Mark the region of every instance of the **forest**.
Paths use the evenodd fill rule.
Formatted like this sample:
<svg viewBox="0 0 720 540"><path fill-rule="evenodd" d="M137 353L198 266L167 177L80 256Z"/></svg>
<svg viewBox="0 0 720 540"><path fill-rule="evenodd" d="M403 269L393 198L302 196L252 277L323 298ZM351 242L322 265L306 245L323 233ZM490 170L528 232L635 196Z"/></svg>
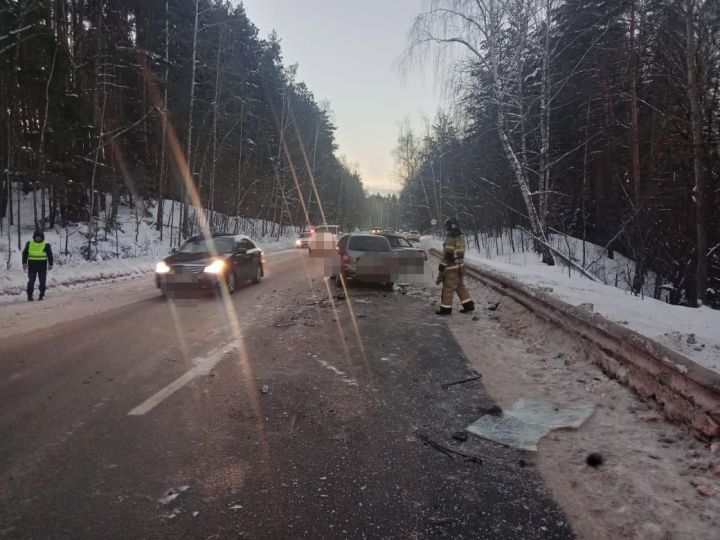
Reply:
<svg viewBox="0 0 720 540"><path fill-rule="evenodd" d="M17 238L10 238L10 226L4 232L7 241L21 247L20 226L41 228L64 227L70 222L86 224L87 247L84 256L91 260L97 236L116 227L117 205L128 204L141 214L157 215L156 228L175 245L204 226L226 233L228 216L262 220L279 236L285 228L323 222L338 223L350 230L359 225L364 215L365 194L359 175L337 157L332 116L327 104L318 103L311 90L296 77L297 66L284 65L279 37L274 34L263 40L240 4L217 0L3 0L0 9L0 163L0 216L17 228ZM20 196L33 196L32 224L20 223Z"/></svg>
<svg viewBox="0 0 720 540"><path fill-rule="evenodd" d="M720 2L709 0L428 0L412 25L404 61L406 68L432 61L444 74L447 109L420 131L401 124L395 156L404 185L400 200L401 218L429 231L432 219L455 214L476 244L483 235L500 235L511 228L524 231L547 265L561 262L583 268L589 263L583 254L571 261L560 261L547 242L550 235L564 234L605 247L610 258L616 251L635 261L631 290L640 293L650 272L657 277L654 288L656 298L666 289L671 303L720 307Z"/></svg>

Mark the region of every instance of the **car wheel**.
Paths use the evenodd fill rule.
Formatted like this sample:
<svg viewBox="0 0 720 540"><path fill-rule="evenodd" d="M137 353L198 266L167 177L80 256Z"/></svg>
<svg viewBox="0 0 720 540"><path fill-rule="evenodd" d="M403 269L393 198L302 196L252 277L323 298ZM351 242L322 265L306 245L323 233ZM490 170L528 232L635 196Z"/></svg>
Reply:
<svg viewBox="0 0 720 540"><path fill-rule="evenodd" d="M227 279L227 286L229 294L231 294L235 291L237 283L236 282L236 276L234 271L232 271L228 274Z"/></svg>
<svg viewBox="0 0 720 540"><path fill-rule="evenodd" d="M394 282L389 282L385 284L385 290L389 292L392 292L394 289Z"/></svg>
<svg viewBox="0 0 720 540"><path fill-rule="evenodd" d="M262 266L263 265L259 264L256 267L255 274L253 278L252 277L252 282L255 284L259 284L261 281L264 274L263 271Z"/></svg>

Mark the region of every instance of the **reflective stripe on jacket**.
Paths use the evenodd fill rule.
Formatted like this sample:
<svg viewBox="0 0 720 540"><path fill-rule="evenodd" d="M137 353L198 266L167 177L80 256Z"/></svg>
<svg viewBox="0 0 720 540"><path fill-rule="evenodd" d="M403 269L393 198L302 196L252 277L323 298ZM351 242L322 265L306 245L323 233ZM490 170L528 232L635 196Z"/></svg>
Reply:
<svg viewBox="0 0 720 540"><path fill-rule="evenodd" d="M28 244L28 261L46 261L48 258L46 251L47 241L36 242L32 239Z"/></svg>
<svg viewBox="0 0 720 540"><path fill-rule="evenodd" d="M443 244L443 259L441 263L442 270L450 270L462 267L464 263L465 245L465 241L464 236L461 234L457 236L447 236Z"/></svg>

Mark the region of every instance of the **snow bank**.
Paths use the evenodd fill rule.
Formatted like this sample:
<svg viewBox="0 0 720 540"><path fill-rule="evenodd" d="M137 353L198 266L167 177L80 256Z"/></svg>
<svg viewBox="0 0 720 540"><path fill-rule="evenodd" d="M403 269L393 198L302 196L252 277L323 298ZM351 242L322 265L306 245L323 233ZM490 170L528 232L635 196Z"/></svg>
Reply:
<svg viewBox="0 0 720 540"><path fill-rule="evenodd" d="M118 209L117 228L107 232L101 230L98 234L97 242L91 246L93 260L86 260L87 246L87 226L83 224L71 224L66 228L58 227L44 231L46 239L51 245L55 260L55 267L48 275L48 288L70 287L103 280L130 279L137 276L151 275L156 263L171 251L170 231L176 234L176 227L165 227L162 241L156 227L157 205L153 204L137 214L134 208L121 204ZM18 300L24 292L27 284L27 276L21 266L21 251L18 247L16 226L11 227L9 240L7 235L8 219L3 221L3 236L0 242L0 304ZM232 218L226 220L224 215L216 214L217 222L227 223L229 231L244 234L254 239L263 250L269 253L293 248L296 237L294 229L288 229L281 235L272 235L268 232L278 228L271 223L255 220ZM21 199L21 248L30 239L33 231L32 195L28 194ZM174 204L175 210L172 216L169 210L171 201L165 201L165 222L167 226L179 222L179 204ZM104 212L100 213L100 221L104 223Z"/></svg>
<svg viewBox="0 0 720 540"><path fill-rule="evenodd" d="M636 296L624 289L591 280L574 271L569 274L567 268L559 265L552 267L542 264L539 256L529 251L510 255L506 253L495 259L487 257L488 252L480 253L471 246L466 254L466 261L480 268L486 268L514 279L526 285L540 289L571 305L592 304L594 311L608 319L625 326L684 355L700 365L720 373L720 311L704 307L698 309L673 305L647 297ZM426 238L422 241L429 247L442 248L442 240ZM607 261L599 261L598 265L612 272L612 264ZM620 268L627 268L627 260L614 261Z"/></svg>

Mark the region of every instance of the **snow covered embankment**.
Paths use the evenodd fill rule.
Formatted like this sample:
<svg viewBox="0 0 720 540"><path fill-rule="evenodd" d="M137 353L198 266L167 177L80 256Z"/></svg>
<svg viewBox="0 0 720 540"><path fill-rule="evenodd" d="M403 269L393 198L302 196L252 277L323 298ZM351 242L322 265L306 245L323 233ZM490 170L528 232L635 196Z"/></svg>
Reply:
<svg viewBox="0 0 720 540"><path fill-rule="evenodd" d="M82 255L87 248L86 225L70 225L66 228L58 227L45 231L45 235L53 250L55 261L54 269L47 274L48 294L53 294L58 289L85 285L97 282L151 276L157 262L170 252L169 201L166 201L165 219L168 223L162 239L155 227L156 207L147 208L145 216L138 220L133 208L125 206L119 206L118 229L107 234L102 231L98 234L97 243L93 243L94 260L85 260ZM9 247L6 236L0 244L0 259L2 266L0 273L0 304L22 300L27 284L27 274L22 270L21 251L17 249L17 229L14 225L11 229L11 242ZM250 236L268 253L294 248L295 235L291 229L278 238L261 233L270 229L258 220L237 220L233 217L229 223L238 233ZM28 224L21 227L21 247L30 239L33 231L31 199L29 195L23 200L21 222ZM179 214L172 216L173 223L178 223Z"/></svg>
<svg viewBox="0 0 720 540"><path fill-rule="evenodd" d="M630 329L688 358L703 367L720 374L720 311L704 307L698 309L668 304L648 297L642 298L620 288L591 280L574 271L569 276L567 267L560 266L550 267L543 264L538 256L531 252L511 253L508 249L496 258L489 258L487 253L481 254L471 248L466 255L466 261L480 269L485 268L510 278L524 285L535 288L573 306L592 304L592 310L607 319ZM427 247L442 249L442 240L428 238L423 241ZM616 260L599 261L605 267L618 264Z"/></svg>

